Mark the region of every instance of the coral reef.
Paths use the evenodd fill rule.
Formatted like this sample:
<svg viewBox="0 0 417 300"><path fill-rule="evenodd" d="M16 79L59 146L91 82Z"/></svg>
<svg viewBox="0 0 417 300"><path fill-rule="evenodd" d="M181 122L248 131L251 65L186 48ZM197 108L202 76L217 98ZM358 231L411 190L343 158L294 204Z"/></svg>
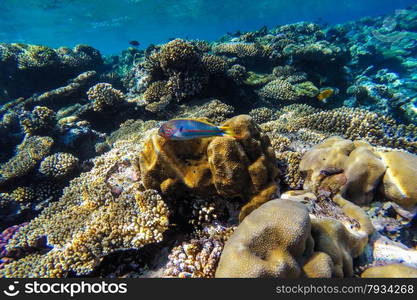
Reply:
<svg viewBox="0 0 417 300"><path fill-rule="evenodd" d="M369 144L359 140L354 142L338 137L332 137L305 153L300 163L300 171L305 174L304 189L318 192L322 190L330 191L333 195L339 193L346 199L358 204L367 204L374 199L376 188L380 186L383 193L387 198L410 210L416 208L416 198L414 194L414 183L410 179L416 174L417 158L414 154L396 151L389 151L379 152Z"/></svg>
<svg viewBox="0 0 417 300"><path fill-rule="evenodd" d="M417 187L414 180L417 174L417 85L416 34L417 5L385 16L372 17L337 25L302 22L245 32L236 31L211 42L174 38L163 44L130 47L116 55L102 56L98 50L86 45L56 48L19 43L0 43L0 230L0 277L165 277L188 278L237 277L416 277L417 259ZM236 135L188 140L170 140L156 134L162 123L175 118L204 120L233 129Z"/></svg>
<svg viewBox="0 0 417 300"><path fill-rule="evenodd" d="M0 66L4 72L2 72L0 79L1 86L6 90L9 97L13 98L30 96L33 92L41 92L49 89L54 86L61 84L78 74L87 71L97 69L102 65L102 57L98 50L86 45L78 45L72 49L62 47L58 49L54 49L43 46L20 44L15 43L11 44L2 43L0 46ZM8 79L13 77L13 82Z"/></svg>
<svg viewBox="0 0 417 300"><path fill-rule="evenodd" d="M111 84L105 83L99 83L91 87L87 92L88 98L92 103L94 111L99 112L113 111L118 109L118 106L122 104L125 97L123 93L119 90L113 88Z"/></svg>
<svg viewBox="0 0 417 300"><path fill-rule="evenodd" d="M275 165L275 158L267 136L263 135L249 116L241 115L228 120L222 125L231 127L240 138L236 139L229 137L208 138L199 140L179 141L167 140L155 134L146 141L141 157L140 165L145 187L160 190L163 195L175 195L189 193L205 196L216 194L226 197L233 198L238 197L247 203L242 209L240 219L244 218L248 213L261 204L269 200L276 190L275 180L278 174L278 170Z"/></svg>
<svg viewBox="0 0 417 300"><path fill-rule="evenodd" d="M2 165L0 171L0 185L4 185L9 181L29 174L36 167L37 163L43 159L48 155L53 144L53 139L49 137L32 136L30 137L26 137L24 141L17 147L17 151L16 155Z"/></svg>
<svg viewBox="0 0 417 300"><path fill-rule="evenodd" d="M352 258L359 256L362 252L367 242L367 237L373 231L364 219L360 231L352 231L336 219L326 218L310 218L308 208L303 204L293 200L278 199L267 202L247 216L228 240L222 253L216 273L216 277L247 277L251 278L266 277L291 278L310 277L337 277L352 276L353 272Z"/></svg>
<svg viewBox="0 0 417 300"><path fill-rule="evenodd" d="M60 178L67 176L77 168L79 160L71 154L67 153L56 153L45 158L44 158L39 167L39 172L46 176L59 179Z"/></svg>
<svg viewBox="0 0 417 300"><path fill-rule="evenodd" d="M92 271L104 256L120 249L138 248L150 243L160 242L163 238L162 234L167 229L169 212L168 207L156 191L148 190L142 191L138 182L137 170L134 163L135 158L133 148L117 148L94 160L94 166L92 170L71 181L70 186L64 190L64 194L59 200L43 210L41 214L19 230L8 243L6 247L8 252L18 248L27 249L35 246L40 250L5 265L0 272L2 276L33 277L62 277L71 272L82 275ZM55 250L45 252L39 244L43 237L47 237L47 246Z"/></svg>

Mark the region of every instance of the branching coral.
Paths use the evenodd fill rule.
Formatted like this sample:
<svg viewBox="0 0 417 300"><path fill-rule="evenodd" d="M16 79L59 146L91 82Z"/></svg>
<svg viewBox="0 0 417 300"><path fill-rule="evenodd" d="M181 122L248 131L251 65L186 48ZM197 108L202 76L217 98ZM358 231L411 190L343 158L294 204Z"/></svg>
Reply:
<svg viewBox="0 0 417 300"><path fill-rule="evenodd" d="M270 101L275 104L279 104L283 102L293 102L299 99L299 97L293 87L289 82L285 80L280 80L278 79L270 82L260 89L258 93L260 97L264 98L265 100Z"/></svg>
<svg viewBox="0 0 417 300"><path fill-rule="evenodd" d="M47 237L47 245L54 250L47 252L41 250L5 265L0 272L1 276L28 277L61 277L72 271L79 275L89 273L101 260L106 255L117 250L142 247L147 244L161 241L163 232L167 229L169 212L166 204L156 191L148 190L142 191L138 182L139 177L134 163L136 159L134 150L131 145L126 148L120 146L93 161L95 165L92 170L71 181L70 186L64 190L64 194L58 202L54 202L37 217L19 231L7 245L7 249L39 247L39 242L43 237Z"/></svg>
<svg viewBox="0 0 417 300"><path fill-rule="evenodd" d="M89 99L92 103L94 111L100 112L104 112L110 110L117 110L119 105L120 105L124 102L125 98L124 94L119 90L113 88L111 84L105 83L98 83L89 89L87 93Z"/></svg>
<svg viewBox="0 0 417 300"><path fill-rule="evenodd" d="M22 176L26 175L32 171L36 166L38 162L48 155L51 148L53 144L53 139L49 137L31 136L33 137L26 137L24 141L17 147L17 154L8 161L1 166L0 171L0 184L3 184L9 180L15 179Z"/></svg>
<svg viewBox="0 0 417 300"><path fill-rule="evenodd" d="M49 177L56 178L62 178L68 175L76 169L78 165L78 158L77 158L71 154L67 153L63 153L59 152L47 157L42 161L39 168L39 172Z"/></svg>
<svg viewBox="0 0 417 300"><path fill-rule="evenodd" d="M31 135L43 133L54 129L55 123L55 119L56 115L54 111L46 107L36 106L32 111L29 117L25 118L21 120L21 124L25 133Z"/></svg>

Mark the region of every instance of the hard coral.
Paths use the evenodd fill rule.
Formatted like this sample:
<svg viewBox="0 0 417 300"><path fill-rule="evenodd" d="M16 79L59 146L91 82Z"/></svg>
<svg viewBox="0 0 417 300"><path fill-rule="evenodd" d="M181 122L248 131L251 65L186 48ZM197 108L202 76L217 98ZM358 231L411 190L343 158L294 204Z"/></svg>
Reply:
<svg viewBox="0 0 417 300"><path fill-rule="evenodd" d="M7 245L7 250L20 249L26 249L37 246L37 251L20 259L6 265L0 272L0 276L13 277L60 277L65 276L70 272L82 275L88 274L101 260L104 256L118 250L134 248L139 248L147 244L161 241L163 232L167 229L169 212L168 208L161 196L155 191L149 190L143 191L138 182L139 178L135 164L137 149L137 144L119 144L114 149L94 160L94 168L71 181L70 186L64 190L64 194L60 200L51 204L36 218L14 235ZM47 240L47 246L52 247L54 251L47 251L43 248L39 248L39 242L45 236Z"/></svg>
<svg viewBox="0 0 417 300"><path fill-rule="evenodd" d="M377 187L381 186L384 195L389 199L408 209L415 209L417 198L414 192L416 188L413 179L417 173L417 156L406 152L394 151L387 150L380 152L369 144L362 141L353 142L339 137L332 137L305 153L300 164L300 170L305 176L304 189L319 193L324 190L336 194L340 193L346 199L359 204L367 204L373 200Z"/></svg>
<svg viewBox="0 0 417 300"><path fill-rule="evenodd" d="M289 278L312 277L341 277L353 275L353 269L352 258L356 257L361 254L367 242L368 235L372 232L368 226L366 220L360 219L364 226L361 231L354 232L336 219L330 218L318 218L309 215L306 205L294 200L277 199L265 203L246 217L226 243L216 273L216 277L272 277Z"/></svg>
<svg viewBox="0 0 417 300"><path fill-rule="evenodd" d="M63 153L59 152L47 157L42 161L39 168L39 172L49 177L56 178L62 178L68 175L76 169L78 165L78 158L77 158L71 154L67 153Z"/></svg>
<svg viewBox="0 0 417 300"><path fill-rule="evenodd" d="M161 67L164 71L168 72L172 70L181 71L188 70L194 68L199 64L201 59L199 54L196 48L193 44L189 43L184 40L180 39L176 39L171 41L163 46L159 55L159 59Z"/></svg>
<svg viewBox="0 0 417 300"><path fill-rule="evenodd" d="M417 268L410 267L404 264L390 264L386 265L378 266L371 267L365 270L361 275L362 278L417 278Z"/></svg>
<svg viewBox="0 0 417 300"><path fill-rule="evenodd" d="M93 110L99 112L104 112L110 110L117 110L118 108L117 106L123 103L125 99L124 94L119 90L113 88L111 84L105 83L98 83L89 89L87 93L89 101L92 101Z"/></svg>
<svg viewBox="0 0 417 300"><path fill-rule="evenodd" d="M279 104L283 102L293 102L299 99L299 97L293 87L289 82L285 80L280 80L278 79L270 82L260 89L258 93L260 97L274 104Z"/></svg>
<svg viewBox="0 0 417 300"><path fill-rule="evenodd" d="M56 115L54 111L46 107L36 106L28 117L21 120L21 124L25 133L32 135L46 133L49 129L49 131L53 129L55 125L55 117Z"/></svg>
<svg viewBox="0 0 417 300"><path fill-rule="evenodd" d="M38 162L48 155L51 148L54 142L52 138L48 137L33 136L31 137L26 137L24 141L17 147L17 154L8 161L3 164L0 169L0 185L10 180L26 175L32 171L36 166Z"/></svg>
<svg viewBox="0 0 417 300"><path fill-rule="evenodd" d="M191 193L204 196L217 194L229 198L239 197L247 203L241 210L240 219L244 218L247 214L261 204L269 200L276 190L276 180L278 173L273 152L268 139L259 129L250 117L246 115L240 115L227 121L222 125L231 127L240 138L220 137L182 141L168 140L155 134L146 141L141 156L140 166L143 177L144 187L160 190L162 194L174 197Z"/></svg>

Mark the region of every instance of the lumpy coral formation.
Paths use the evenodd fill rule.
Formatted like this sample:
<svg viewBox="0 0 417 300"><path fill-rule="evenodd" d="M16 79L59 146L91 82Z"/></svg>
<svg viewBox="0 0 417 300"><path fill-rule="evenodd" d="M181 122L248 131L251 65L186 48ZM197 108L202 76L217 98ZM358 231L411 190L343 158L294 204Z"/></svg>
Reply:
<svg viewBox="0 0 417 300"><path fill-rule="evenodd" d="M7 264L0 271L0 275L8 277L62 277L71 272L81 275L92 271L105 255L121 249L138 248L150 243L160 242L168 225L169 209L159 194L155 191L149 190L143 191L140 187L132 154L128 154L127 149L114 149L111 153L95 159L95 167L90 171L73 180L58 202L53 203L27 225L21 228L8 243L7 252L16 249L39 249L30 254ZM124 160L120 161L121 155L125 155Z"/></svg>
<svg viewBox="0 0 417 300"><path fill-rule="evenodd" d="M162 44L128 48L119 55L102 56L98 50L86 45L56 48L18 43L0 43L0 228L0 277L72 277L76 276L209 278L216 277L333 277L414 276L417 265L417 233L416 229L417 121L415 35L416 6L393 14L331 26L302 22L247 32L230 33L213 42L178 38ZM164 122L176 118L206 120L218 126L229 126L236 135L179 141L159 137L157 130Z"/></svg>
<svg viewBox="0 0 417 300"><path fill-rule="evenodd" d="M411 209L415 208L416 204L415 188L414 183L411 179L416 174L417 156L406 152L390 151L379 152L368 143L357 141L353 142L339 137L333 137L314 147L304 155L300 163L300 169L305 175L304 189L313 191L328 190L335 194L339 193L345 198L358 204L369 204L373 199L379 185L383 193L387 198L406 208Z"/></svg>
<svg viewBox="0 0 417 300"><path fill-rule="evenodd" d="M341 277L353 275L353 268L352 259L361 254L367 242L367 238L372 230L365 221L360 231L352 231L336 219L326 218L310 218L308 208L302 203L292 200L277 199L265 203L246 217L226 243L216 273L216 277L247 277L251 278L266 277L294 278L307 277Z"/></svg>
<svg viewBox="0 0 417 300"><path fill-rule="evenodd" d="M119 90L113 88L111 84L105 83L98 83L89 89L87 93L89 100L92 101L93 109L94 111L101 112L111 110L117 110L119 105L123 103L125 97L123 93Z"/></svg>
<svg viewBox="0 0 417 300"><path fill-rule="evenodd" d="M267 136L263 135L250 117L246 115L241 115L228 120L222 125L231 127L240 138L224 137L218 137L185 141L172 141L154 134L145 143L140 163L144 186L148 188L157 189L161 191L163 195L177 195L187 193L192 193L205 196L216 194L230 198L241 198L246 204L242 209L240 219L244 218L249 212L272 197L276 191L276 178L278 174L278 170L275 164L275 158Z"/></svg>
<svg viewBox="0 0 417 300"><path fill-rule="evenodd" d="M47 157L42 161L39 168L39 172L49 177L58 178L67 176L77 168L79 160L71 154L67 153L56 153Z"/></svg>

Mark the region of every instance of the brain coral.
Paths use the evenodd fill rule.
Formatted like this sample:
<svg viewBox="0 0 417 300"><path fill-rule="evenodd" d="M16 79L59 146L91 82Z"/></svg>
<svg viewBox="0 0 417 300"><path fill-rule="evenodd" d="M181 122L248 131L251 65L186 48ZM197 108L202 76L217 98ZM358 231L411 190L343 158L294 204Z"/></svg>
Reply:
<svg viewBox="0 0 417 300"><path fill-rule="evenodd" d="M152 135L144 144L144 149L141 154L140 167L142 173L144 186L148 188L160 190L162 194L175 197L190 193L204 196L217 194L229 198L240 198L247 202L241 211L240 219L244 218L247 214L261 204L269 200L276 190L276 182L278 171L274 154L268 137L260 132L259 128L249 116L241 115L230 119L223 124L232 128L240 138L220 137L182 141L168 140L156 134Z"/></svg>
<svg viewBox="0 0 417 300"><path fill-rule="evenodd" d="M161 241L163 237L163 232L168 228L169 209L157 191L141 189L138 181L140 177L136 165L138 149L138 143L124 143L117 146L107 153L94 159L94 166L91 171L85 173L71 181L70 186L64 190L64 194L59 201L52 203L36 218L20 230L7 245L8 252L18 248L26 249L31 248L36 249L31 254L5 265L0 271L0 276L7 277L59 277L66 276L70 271L80 275L88 274L101 260L104 256L118 250L138 248L147 244ZM51 249L41 247L44 239Z"/></svg>
<svg viewBox="0 0 417 300"><path fill-rule="evenodd" d="M261 206L246 217L226 242L216 273L216 277L247 277L251 278L264 277L294 278L307 277L341 277L353 275L353 269L352 258L361 254L367 242L368 235L372 232L365 220L363 231L352 232L339 221L331 218L318 218L309 215L307 207L299 201L279 199L269 201Z"/></svg>

